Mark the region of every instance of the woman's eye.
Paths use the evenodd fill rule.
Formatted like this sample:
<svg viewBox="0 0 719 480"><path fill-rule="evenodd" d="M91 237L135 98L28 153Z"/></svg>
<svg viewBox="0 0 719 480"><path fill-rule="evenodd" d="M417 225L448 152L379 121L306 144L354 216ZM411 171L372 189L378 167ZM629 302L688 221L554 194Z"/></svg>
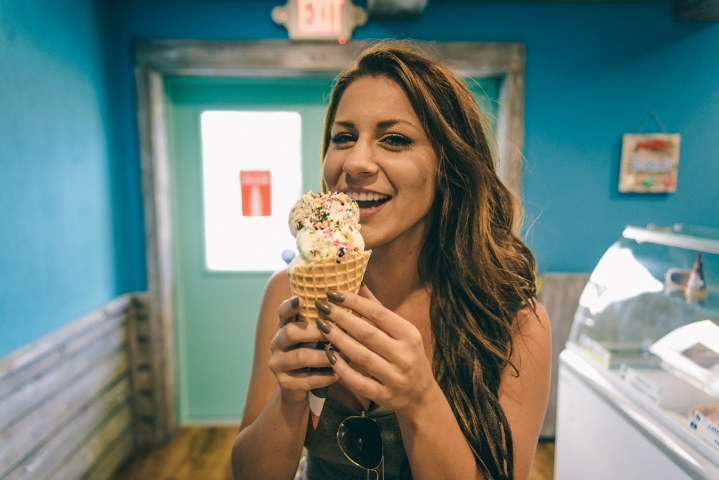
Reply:
<svg viewBox="0 0 719 480"><path fill-rule="evenodd" d="M383 142L391 147L396 148L404 148L410 146L413 141L408 138L401 135L394 135L388 135L382 139Z"/></svg>
<svg viewBox="0 0 719 480"><path fill-rule="evenodd" d="M355 141L354 137L350 134L346 133L341 133L331 136L331 140L332 144L339 147L344 146L349 143L351 143Z"/></svg>

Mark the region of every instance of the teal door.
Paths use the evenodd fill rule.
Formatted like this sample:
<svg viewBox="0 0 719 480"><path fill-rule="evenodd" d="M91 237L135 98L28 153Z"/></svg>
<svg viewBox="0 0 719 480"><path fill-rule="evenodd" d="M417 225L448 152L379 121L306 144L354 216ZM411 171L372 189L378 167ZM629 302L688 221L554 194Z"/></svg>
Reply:
<svg viewBox="0 0 719 480"><path fill-rule="evenodd" d="M293 247L285 219L289 210L270 212L273 218L242 210L244 192L240 173L245 167L248 172L271 171L274 189L269 192L272 206L277 195L286 193L288 182L295 191L295 199L303 190L320 189L319 161L323 119L332 78L246 78L242 79L177 77L166 80L168 130L171 164L171 189L173 226L174 308L179 423L239 423L249 378L257 319L264 286L272 272L282 267L282 245L270 252L271 259L257 265L257 250L268 240L289 236L284 248ZM210 185L207 179L224 173L228 182ZM245 228L245 232L230 231L227 227L244 220L235 230ZM293 175L277 184L277 178L287 171ZM228 153L221 152L223 142L228 145ZM229 132L222 133L223 123L228 125ZM243 149L243 144L252 146L251 150ZM213 126L219 133L208 131ZM243 217L247 213L261 215Z"/></svg>
<svg viewBox="0 0 719 480"><path fill-rule="evenodd" d="M165 83L170 157L171 207L173 227L174 309L178 404L178 423L240 423L253 355L256 323L264 287L271 274L283 267L282 249L294 247L285 220L292 203L304 190L320 190L320 156L323 121L332 79L327 77L246 78L169 77ZM489 118L494 119L501 78L486 78L467 82Z"/></svg>

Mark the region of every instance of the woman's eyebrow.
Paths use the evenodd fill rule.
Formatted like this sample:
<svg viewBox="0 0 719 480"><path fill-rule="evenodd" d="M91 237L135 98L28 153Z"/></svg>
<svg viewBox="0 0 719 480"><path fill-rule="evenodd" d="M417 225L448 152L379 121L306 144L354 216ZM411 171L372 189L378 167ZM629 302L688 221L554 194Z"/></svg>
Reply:
<svg viewBox="0 0 719 480"><path fill-rule="evenodd" d="M395 125L400 124L404 124L412 128L417 129L417 127L408 121L400 119L390 119L376 122L376 128L379 130L385 130ZM349 129L356 130L356 126L353 122L349 121L334 121L332 125L342 127Z"/></svg>
<svg viewBox="0 0 719 480"><path fill-rule="evenodd" d="M335 125L344 127L350 129L354 129L356 128L354 123L349 121L335 121L334 124Z"/></svg>
<svg viewBox="0 0 719 480"><path fill-rule="evenodd" d="M382 130L389 128L397 124L401 123L406 125L412 128L417 129L417 127L411 123L405 120L399 119L392 119L390 120L385 120L377 122L377 129Z"/></svg>

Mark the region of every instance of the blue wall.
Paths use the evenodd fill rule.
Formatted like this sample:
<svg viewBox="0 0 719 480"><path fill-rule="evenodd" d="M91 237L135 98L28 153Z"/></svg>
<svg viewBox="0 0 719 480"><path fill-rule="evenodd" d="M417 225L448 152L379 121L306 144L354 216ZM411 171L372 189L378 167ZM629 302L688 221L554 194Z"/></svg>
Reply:
<svg viewBox="0 0 719 480"><path fill-rule="evenodd" d="M431 0L421 19L414 20L373 20L355 31L355 39L396 37L435 41L521 41L527 43L526 98L526 130L524 184L528 242L536 253L541 271L590 271L626 224L681 223L719 227L719 22L673 22L670 3L474 3ZM130 278L134 289L144 287L138 156L130 44L133 38L255 39L286 38L286 31L270 21L271 8L284 1L247 2L207 1L124 1L108 7L112 57L116 58L113 90L117 92L113 106L119 116L116 142L121 145L128 199L125 217L131 235ZM683 134L677 193L663 195L618 194L617 187L622 134L635 132L648 112L655 111L669 130Z"/></svg>
<svg viewBox="0 0 719 480"><path fill-rule="evenodd" d="M106 137L104 64L94 3L90 0L59 2L52 0L1 0L0 5L0 356L102 305L117 295L116 287L110 175Z"/></svg>
<svg viewBox="0 0 719 480"><path fill-rule="evenodd" d="M354 33L359 39L395 37L442 41L521 41L527 43L525 204L528 211L528 242L537 254L541 271L589 271L626 224L681 222L719 227L719 23L682 23L671 20L670 3L474 3L431 0L426 11L418 20L372 20ZM138 38L252 39L286 38L286 31L269 20L272 7L285 1L213 1L99 0L99 16L93 0L1 0L0 5L0 356L123 293L146 288L142 206L131 40ZM678 191L669 195L634 195L617 193L621 135L635 131L649 110L657 112L670 131L682 133Z"/></svg>

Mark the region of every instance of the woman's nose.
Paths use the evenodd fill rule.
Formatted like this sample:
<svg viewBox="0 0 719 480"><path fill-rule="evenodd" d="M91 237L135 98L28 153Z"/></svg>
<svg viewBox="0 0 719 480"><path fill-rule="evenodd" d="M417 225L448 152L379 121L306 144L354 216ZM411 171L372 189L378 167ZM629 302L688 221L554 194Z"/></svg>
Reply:
<svg viewBox="0 0 719 480"><path fill-rule="evenodd" d="M358 141L351 150L345 159L343 166L343 171L346 172L347 176L355 179L359 179L375 175L378 171L378 167L374 160L372 149L368 142Z"/></svg>

